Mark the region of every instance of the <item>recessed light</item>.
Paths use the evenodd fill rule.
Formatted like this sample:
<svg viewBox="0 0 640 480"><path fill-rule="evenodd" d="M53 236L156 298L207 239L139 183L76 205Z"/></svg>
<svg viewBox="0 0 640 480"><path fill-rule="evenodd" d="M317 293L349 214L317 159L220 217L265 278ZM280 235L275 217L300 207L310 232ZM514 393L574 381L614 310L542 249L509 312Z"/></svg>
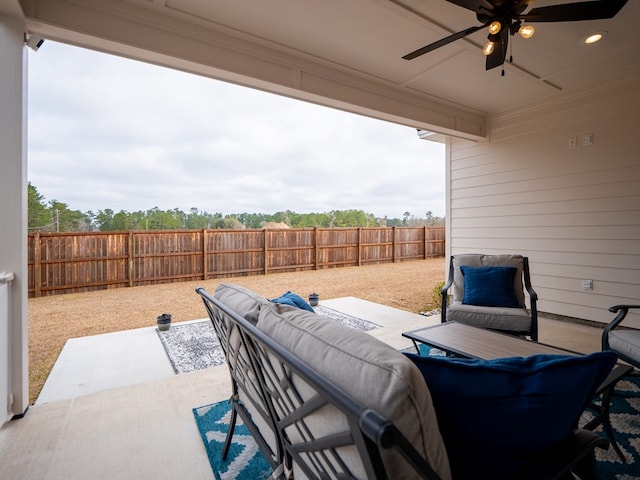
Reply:
<svg viewBox="0 0 640 480"><path fill-rule="evenodd" d="M599 31L591 33L584 37L581 41L582 44L588 45L596 43L603 39L607 35L607 31L601 30L603 31Z"/></svg>

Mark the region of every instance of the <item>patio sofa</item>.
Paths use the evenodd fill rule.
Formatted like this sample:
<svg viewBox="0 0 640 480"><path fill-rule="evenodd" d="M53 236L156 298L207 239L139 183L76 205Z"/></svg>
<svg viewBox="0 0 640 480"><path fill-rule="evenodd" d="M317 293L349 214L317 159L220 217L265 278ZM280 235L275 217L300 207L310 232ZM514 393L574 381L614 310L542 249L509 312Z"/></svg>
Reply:
<svg viewBox="0 0 640 480"><path fill-rule="evenodd" d="M242 418L276 473L274 477L299 479L352 478L387 479L463 479L465 475L455 475L458 468L452 468L429 390L422 373L408 357L367 334L341 325L317 314L291 306L274 303L240 286L222 283L213 296L200 287L196 291L202 298L225 353L232 381L232 418L223 457L231 440L237 415ZM593 452L596 446L606 447L607 441L593 432L572 429L564 439L548 449L532 453L526 465L503 478L536 479L571 479L571 471L583 479L597 478ZM475 465L474 478L497 478L486 465L505 463L503 452L494 451L483 465ZM481 445L465 445L470 450Z"/></svg>

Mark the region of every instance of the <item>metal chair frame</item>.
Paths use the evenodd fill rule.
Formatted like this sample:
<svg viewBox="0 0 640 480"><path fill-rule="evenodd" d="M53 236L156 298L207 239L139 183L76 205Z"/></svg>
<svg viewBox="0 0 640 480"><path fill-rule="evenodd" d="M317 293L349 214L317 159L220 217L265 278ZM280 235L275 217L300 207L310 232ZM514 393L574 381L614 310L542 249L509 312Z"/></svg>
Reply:
<svg viewBox="0 0 640 480"><path fill-rule="evenodd" d="M230 423L222 453L222 460L226 459L237 421L238 414L256 441L261 451L267 460L274 469L280 465L284 456L278 439L277 428L273 421L273 415L270 409L271 402L261 383L254 374L253 359L250 353L252 345L248 344L240 326L236 323L225 318L226 313L215 305L221 303L216 299L212 302L208 302L205 298L203 289L197 289L198 293L203 295L203 301L216 335L220 342L231 377L232 387L232 394L230 400L232 408ZM250 413L240 399L240 390L271 430L276 439L275 452L271 447L252 419Z"/></svg>

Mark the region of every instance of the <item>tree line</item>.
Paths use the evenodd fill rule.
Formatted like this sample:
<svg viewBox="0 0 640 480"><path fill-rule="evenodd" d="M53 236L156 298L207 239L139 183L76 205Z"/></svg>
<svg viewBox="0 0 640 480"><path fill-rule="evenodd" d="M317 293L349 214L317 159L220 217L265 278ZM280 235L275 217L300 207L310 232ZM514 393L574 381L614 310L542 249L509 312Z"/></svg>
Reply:
<svg viewBox="0 0 640 480"><path fill-rule="evenodd" d="M292 228L321 227L325 228L340 227L411 226L444 226L444 218L433 216L432 211L427 211L424 217L418 217L406 211L401 218L378 217L360 210L336 210L320 213L299 213L289 210L272 214L256 213L240 213L234 214L210 213L192 207L187 213L177 208L170 210L161 210L157 207L144 211L129 212L124 210L116 212L110 209L83 212L71 209L66 203L55 200L48 201L38 191L36 187L28 183L28 232L72 232L128 230L199 229L227 229L260 228L274 224L284 224Z"/></svg>

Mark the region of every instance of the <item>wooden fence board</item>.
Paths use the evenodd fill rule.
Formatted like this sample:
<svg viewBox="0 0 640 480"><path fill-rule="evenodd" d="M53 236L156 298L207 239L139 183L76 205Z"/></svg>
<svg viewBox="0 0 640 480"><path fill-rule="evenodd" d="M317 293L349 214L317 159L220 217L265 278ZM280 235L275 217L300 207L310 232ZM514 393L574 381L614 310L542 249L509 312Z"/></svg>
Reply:
<svg viewBox="0 0 640 480"><path fill-rule="evenodd" d="M168 230L71 233L34 233L28 235L28 288L30 297L56 294L214 278L224 278L280 272L352 266L443 256L445 252L445 227L355 227L348 228L260 229L232 230Z"/></svg>

